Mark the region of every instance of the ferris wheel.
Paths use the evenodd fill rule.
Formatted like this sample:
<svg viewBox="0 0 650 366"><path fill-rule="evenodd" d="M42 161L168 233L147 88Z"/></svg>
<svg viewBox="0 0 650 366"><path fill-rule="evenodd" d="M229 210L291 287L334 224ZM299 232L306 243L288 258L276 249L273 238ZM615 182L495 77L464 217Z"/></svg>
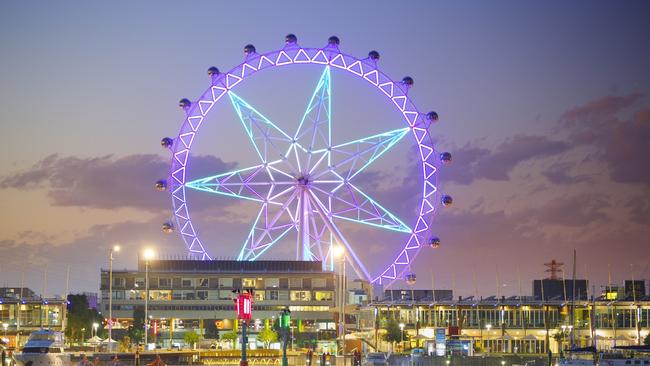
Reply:
<svg viewBox="0 0 650 366"><path fill-rule="evenodd" d="M321 261L326 269L334 268L334 249L342 246L346 262L350 263L359 278L380 284L403 278L410 284L415 283L415 274L411 270L411 264L422 248L437 248L441 241L432 231L432 219L438 207L452 205L452 196L440 194L437 188L437 172L440 166L451 162L452 156L447 152L438 153L434 149L429 129L439 118L436 112L420 113L408 95L414 80L408 76L397 82L378 70L379 52L371 51L366 58L359 59L340 51L338 37L330 37L326 46L321 48L305 48L300 46L295 35L286 35L284 48L266 53L258 53L252 44L244 47L245 61L225 73L214 67L209 67L210 86L195 100L182 99L178 105L187 113L176 138L163 137L161 145L172 153L169 177L156 182L156 189L170 192L174 219L164 223L162 229L167 233L178 231L191 255L206 260L212 259L208 246L199 236L199 228L193 224L187 195L189 190L255 202L258 208L239 253L232 253L238 260L249 261L260 259L279 242L295 237L296 260ZM261 71L308 64L321 69L319 79L302 116L293 130L283 129L234 91L249 77ZM403 127L386 131L350 141L333 141L332 129L337 123L332 117L332 73L344 73L363 80L403 116ZM189 179L191 152L196 137L210 112L227 106L229 100L259 163L231 171L219 172L196 179ZM399 143L408 139L418 152L412 158L419 161L419 203L416 220L407 224L380 203L382 197L373 197L354 181L356 177ZM381 270L371 273L358 255L363 248L348 240L342 223L359 225L368 230L381 230L398 233L402 238L399 254L387 259Z"/></svg>

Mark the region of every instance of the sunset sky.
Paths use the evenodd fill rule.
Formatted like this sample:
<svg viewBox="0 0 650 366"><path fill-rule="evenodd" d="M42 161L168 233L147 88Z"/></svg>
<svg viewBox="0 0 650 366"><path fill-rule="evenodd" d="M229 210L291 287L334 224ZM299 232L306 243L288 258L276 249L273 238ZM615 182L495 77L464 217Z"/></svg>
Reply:
<svg viewBox="0 0 650 366"><path fill-rule="evenodd" d="M100 267L108 267L108 248L119 243L124 249L116 257L115 268L135 268L138 252L149 245L163 256L185 255L185 246L178 233L163 234L159 227L172 216L169 194L154 191L153 182L167 175L171 156L159 146L162 136L175 137L184 118L177 101L196 98L210 85L205 70L214 65L225 71L243 61L243 46L252 42L260 53L282 48L287 33L295 33L302 47L325 47L329 36L338 35L342 51L363 59L371 49L380 52L379 68L396 80L409 75L416 81L409 94L421 111L435 110L441 118L430 130L437 150L453 153L453 164L439 171L440 190L455 197L452 207L439 209L432 231L442 239L441 248L422 250L413 267L420 288L450 288L460 295L503 293L509 295L531 293L531 280L544 277L544 261L563 260L568 277L573 249L578 251L578 276L590 279L597 289L608 281L608 268L615 283L633 277L650 280L650 5L647 1L455 2L413 1L249 1L140 2L4 1L0 11L0 286L19 286L24 275L25 285L49 296L65 292L66 268L70 268L70 291L98 291ZM386 100L348 75L332 72L333 135L341 142L405 126ZM272 120L293 133L323 68L309 66L255 76L238 93ZM226 98L198 140L193 155L197 178L255 164L250 145ZM366 171L359 183L379 202L410 223L418 198L412 141L410 137ZM255 206L226 198L191 196L196 227L214 258L235 257L254 218ZM385 267L403 245L404 238L352 227L348 236L371 268ZM268 258L291 258L291 248L279 246Z"/></svg>

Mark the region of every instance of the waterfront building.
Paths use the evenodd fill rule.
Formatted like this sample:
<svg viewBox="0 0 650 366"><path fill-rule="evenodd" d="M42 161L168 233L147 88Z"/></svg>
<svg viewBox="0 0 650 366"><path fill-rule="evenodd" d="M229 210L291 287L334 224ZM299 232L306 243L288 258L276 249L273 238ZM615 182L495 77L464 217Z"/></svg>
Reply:
<svg viewBox="0 0 650 366"><path fill-rule="evenodd" d="M273 322L282 309L289 307L297 340L302 338L327 340L335 337L335 321L332 309L335 305L335 272L323 271L321 262L301 261L246 261L224 260L203 261L199 260L166 260L158 259L148 261L148 271L145 260L139 260L137 269L113 271L112 298L115 338L133 323L135 313L144 309L146 288L145 279L148 272L149 282L148 312L151 324L150 328L158 331L156 337L161 344L168 345L170 339L181 344L185 332L194 331L208 338L216 338L216 334L223 331L230 331L237 328L233 290L253 289L254 293L252 335L251 339L255 339L255 332L269 322ZM107 270L101 269L101 312L108 315L109 275Z"/></svg>
<svg viewBox="0 0 650 366"><path fill-rule="evenodd" d="M520 353L545 354L550 350L555 353L570 347L572 338L574 346L583 347L595 344L599 349L610 349L615 346L634 345L643 340L650 330L650 297L624 297L612 300L602 296L591 300L564 301L564 299L542 299L531 296L521 297L491 297L484 298L466 298L439 300L422 299L418 300L387 298L373 302L359 310L359 334L373 335L376 325L390 317L405 325L405 331L412 336L418 334L421 341L432 342L437 328L443 328L448 338L471 340L486 352L499 353ZM377 341L371 336L366 341L372 343ZM411 290L393 290L409 292Z"/></svg>
<svg viewBox="0 0 650 366"><path fill-rule="evenodd" d="M0 288L0 334L6 341L9 347L13 347L22 346L31 332L41 329L50 329L58 331L62 331L66 315L67 304L66 300L59 298L42 298L29 288L11 287Z"/></svg>

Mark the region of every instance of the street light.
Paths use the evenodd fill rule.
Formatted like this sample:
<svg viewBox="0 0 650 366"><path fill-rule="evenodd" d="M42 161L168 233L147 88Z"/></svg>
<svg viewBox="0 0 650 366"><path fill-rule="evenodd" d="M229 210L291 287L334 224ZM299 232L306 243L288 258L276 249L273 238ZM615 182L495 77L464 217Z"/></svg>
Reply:
<svg viewBox="0 0 650 366"><path fill-rule="evenodd" d="M490 335L489 333L492 327L492 325L491 324L487 324L485 325L487 332L487 337L488 341L490 339L489 335Z"/></svg>
<svg viewBox="0 0 650 366"><path fill-rule="evenodd" d="M345 316L346 294L346 275L345 277L346 267L345 248L339 245L332 248L332 253L335 258L339 258L341 262L339 278L339 304L340 308L339 315L339 328L341 335L341 353L345 356Z"/></svg>
<svg viewBox="0 0 650 366"><path fill-rule="evenodd" d="M149 261L154 258L155 253L152 248L148 248L144 250L145 268L145 312L144 316L145 320L145 329L144 338L145 350L147 349L148 341L148 335L149 323L148 310L149 288Z"/></svg>
<svg viewBox="0 0 650 366"><path fill-rule="evenodd" d="M109 305L108 336L108 348L109 352L112 351L112 325L113 321L112 314L112 300L113 296L112 291L112 285L113 281L112 277L113 273L113 256L114 252L120 252L120 245L114 245L109 252Z"/></svg>
<svg viewBox="0 0 650 366"><path fill-rule="evenodd" d="M399 323L400 333L400 344L403 350L404 347L403 342L404 341L403 339L405 324L403 323Z"/></svg>
<svg viewBox="0 0 650 366"><path fill-rule="evenodd" d="M97 336L97 330L99 326L99 324L95 322L92 324L93 332L93 337L96 336Z"/></svg>

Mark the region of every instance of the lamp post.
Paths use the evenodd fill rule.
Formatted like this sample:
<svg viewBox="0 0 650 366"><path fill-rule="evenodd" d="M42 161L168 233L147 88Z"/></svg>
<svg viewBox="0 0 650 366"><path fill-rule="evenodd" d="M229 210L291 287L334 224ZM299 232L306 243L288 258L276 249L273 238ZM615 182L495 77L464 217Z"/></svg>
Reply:
<svg viewBox="0 0 650 366"><path fill-rule="evenodd" d="M120 248L120 245L115 245L110 249L109 254L109 311L108 318L109 316L108 325L108 348L109 352L112 351L112 325L113 321L112 314L112 300L113 296L112 291L112 285L113 281L112 277L113 273L113 256L114 252L119 252Z"/></svg>
<svg viewBox="0 0 650 366"><path fill-rule="evenodd" d="M403 323L399 323L400 333L400 345L402 349L403 352L404 348L404 344L403 346L404 336L404 332L405 324Z"/></svg>
<svg viewBox="0 0 650 366"><path fill-rule="evenodd" d="M95 321L92 325L93 334L93 349L95 353L96 351L96 340L94 337L98 336L97 335L97 330L99 326L100 325L96 322ZM109 343L110 345L110 340Z"/></svg>
<svg viewBox="0 0 650 366"><path fill-rule="evenodd" d="M339 245L333 248L333 254L335 258L340 258L341 263L340 267L339 282L339 324L339 328L341 339L341 354L345 357L345 317L346 293L346 280L345 275L346 267L345 248ZM344 359L345 364L345 358Z"/></svg>
<svg viewBox="0 0 650 366"><path fill-rule="evenodd" d="M485 328L486 326L487 336L488 341L490 337L489 336L490 328L491 330L492 326L491 324L487 324L486 323Z"/></svg>
<svg viewBox="0 0 650 366"><path fill-rule="evenodd" d="M148 310L149 288L149 261L154 257L155 253L152 249L149 248L144 250L145 268L145 307L144 322L145 320L144 329L145 327L144 337L145 351L148 347L148 335L149 323Z"/></svg>

